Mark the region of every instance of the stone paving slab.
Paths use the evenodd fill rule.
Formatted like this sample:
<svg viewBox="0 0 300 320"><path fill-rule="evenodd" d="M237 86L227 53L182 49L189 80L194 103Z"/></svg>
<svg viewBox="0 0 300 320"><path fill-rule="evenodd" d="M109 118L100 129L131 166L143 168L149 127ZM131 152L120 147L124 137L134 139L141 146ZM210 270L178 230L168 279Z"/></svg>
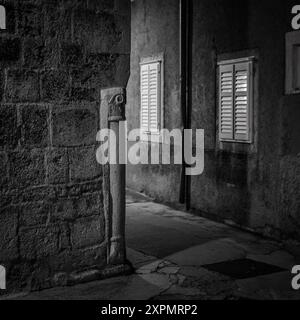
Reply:
<svg viewBox="0 0 300 320"><path fill-rule="evenodd" d="M281 250L278 250L278 251L271 252L273 253L263 255L259 254L249 254L248 253L247 258L263 262L274 265L291 270L294 265L300 265L300 260L293 256L289 252Z"/></svg>
<svg viewBox="0 0 300 320"><path fill-rule="evenodd" d="M220 262L227 260L233 260L243 258L246 256L246 252L241 248L233 241L229 239L222 239L210 241L198 246L192 247L167 257L167 259L179 265L186 266L198 266Z"/></svg>
<svg viewBox="0 0 300 320"><path fill-rule="evenodd" d="M248 299L263 300L267 299L270 300L300 300L300 291L293 290L291 286L291 273L287 271L274 274L257 277L248 279L238 280L236 283L238 288L235 294L242 297L247 297Z"/></svg>

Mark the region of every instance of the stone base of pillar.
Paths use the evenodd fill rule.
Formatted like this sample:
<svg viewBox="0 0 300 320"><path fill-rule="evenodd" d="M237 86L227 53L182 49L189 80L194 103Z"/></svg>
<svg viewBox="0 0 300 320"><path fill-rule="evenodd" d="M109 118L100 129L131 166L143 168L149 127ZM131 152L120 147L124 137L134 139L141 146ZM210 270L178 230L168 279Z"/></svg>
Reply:
<svg viewBox="0 0 300 320"><path fill-rule="evenodd" d="M52 287L65 286L72 286L78 284L94 281L106 279L112 277L126 275L133 273L133 268L129 261L125 261L125 263L114 265L108 266L103 269L93 269L82 272L70 273L71 274L63 273L59 273L54 276L52 280Z"/></svg>

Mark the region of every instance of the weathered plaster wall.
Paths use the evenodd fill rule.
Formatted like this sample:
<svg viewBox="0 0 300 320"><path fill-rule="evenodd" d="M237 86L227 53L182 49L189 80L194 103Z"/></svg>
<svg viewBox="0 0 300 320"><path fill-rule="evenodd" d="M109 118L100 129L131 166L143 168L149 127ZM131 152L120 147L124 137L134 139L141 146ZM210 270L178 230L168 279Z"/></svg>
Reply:
<svg viewBox="0 0 300 320"><path fill-rule="evenodd" d="M285 33L291 30L290 24L293 1L248 1L194 0L193 5L193 41L192 84L193 92L192 115L192 128L205 128L205 172L200 176L192 177L191 196L191 207L200 214L224 221L233 222L261 233L279 238L292 238L300 240L299 220L300 216L299 133L299 95L284 96L285 62ZM255 70L254 141L250 146L234 144L220 144L217 139L216 113L217 109L216 94L216 63L218 59L243 57L253 54L257 59ZM145 0L133 6L132 25L144 24L143 32L132 31L132 47L134 51L145 56L153 53L146 44L146 38L163 45L156 49L166 53L172 47L172 59L169 66L166 57L165 78L165 93L173 82L179 84L178 67L178 0L168 1L168 15L161 9L158 14L153 3ZM178 202L180 169L171 167L136 166L129 170L128 186L132 187L137 186L140 191L144 191L162 201ZM132 76L128 91L132 97L135 123L138 123L139 111L138 74L137 55L133 52L131 66ZM172 107L165 101L166 116L165 127L170 129L180 127L180 113L178 95ZM155 24L151 23L156 16L161 23ZM132 122L132 116L129 111L128 118ZM167 116L171 112L173 117ZM170 36L171 29L174 35Z"/></svg>
<svg viewBox="0 0 300 320"><path fill-rule="evenodd" d="M96 134L99 128L100 89L104 87L126 86L129 73L130 39L130 2L118 0L72 0L29 0L25 1L0 1L7 8L8 20L8 30L0 32L0 101L0 263L7 268L8 279L7 290L37 289L65 283L67 273L95 268L102 269L107 265L106 225L103 201L102 168L96 162L95 152L96 144Z"/></svg>
<svg viewBox="0 0 300 320"><path fill-rule="evenodd" d="M176 1L172 0L161 1L157 0L142 0L133 2L131 8L132 12L131 31L131 71L128 86L128 101L126 109L128 122L128 129L139 128L140 124L139 100L140 74L139 62L141 58L153 56L163 52L164 58L165 81L164 92L164 109L165 127L169 129L181 127L181 114L179 102L179 84L178 80L179 74L178 66L179 64L178 21L179 9ZM161 200L176 202L179 196L178 185L180 181L180 167L169 166L153 165L132 166L127 165L128 186L137 190L145 192Z"/></svg>

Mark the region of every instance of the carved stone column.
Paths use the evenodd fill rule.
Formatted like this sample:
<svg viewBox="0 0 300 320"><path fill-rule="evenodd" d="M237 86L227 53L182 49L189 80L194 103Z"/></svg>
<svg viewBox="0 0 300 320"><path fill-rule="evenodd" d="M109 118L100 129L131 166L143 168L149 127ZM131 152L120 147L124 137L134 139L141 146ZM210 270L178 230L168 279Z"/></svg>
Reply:
<svg viewBox="0 0 300 320"><path fill-rule="evenodd" d="M123 88L109 88L108 105L108 122L109 128L115 132L116 140L116 164L110 164L109 168L110 172L109 176L110 178L110 201L111 223L111 234L110 241L109 262L111 264L124 264L126 259L125 232L125 196L126 174L126 169L125 164L120 164L120 149L125 146L120 147L119 132L120 128L119 125L120 121L125 121L126 90Z"/></svg>

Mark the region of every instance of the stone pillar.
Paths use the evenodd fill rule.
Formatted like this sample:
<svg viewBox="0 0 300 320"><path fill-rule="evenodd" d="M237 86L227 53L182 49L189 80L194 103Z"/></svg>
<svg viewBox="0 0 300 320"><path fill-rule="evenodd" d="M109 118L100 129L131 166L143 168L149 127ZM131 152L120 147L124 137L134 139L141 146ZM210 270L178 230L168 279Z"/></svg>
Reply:
<svg viewBox="0 0 300 320"><path fill-rule="evenodd" d="M110 174L109 173L110 187L110 201L111 223L111 232L110 243L109 262L111 264L124 264L126 259L125 232L125 191L126 169L125 164L120 164L120 151L119 131L120 129L119 125L120 121L125 121L126 90L123 88L109 88L108 105L108 122L109 128L115 132L116 140L116 164L110 164L109 168Z"/></svg>

